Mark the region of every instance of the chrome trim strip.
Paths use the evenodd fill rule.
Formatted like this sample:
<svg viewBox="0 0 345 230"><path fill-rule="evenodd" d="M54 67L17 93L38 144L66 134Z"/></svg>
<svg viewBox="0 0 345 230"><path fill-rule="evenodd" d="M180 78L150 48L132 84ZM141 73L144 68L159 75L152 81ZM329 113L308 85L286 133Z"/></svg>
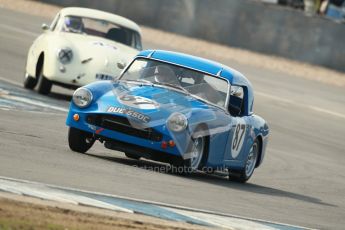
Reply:
<svg viewBox="0 0 345 230"><path fill-rule="evenodd" d="M91 61L92 60L94 59L91 57L89 58L88 58L84 60L81 61L82 64L85 64Z"/></svg>

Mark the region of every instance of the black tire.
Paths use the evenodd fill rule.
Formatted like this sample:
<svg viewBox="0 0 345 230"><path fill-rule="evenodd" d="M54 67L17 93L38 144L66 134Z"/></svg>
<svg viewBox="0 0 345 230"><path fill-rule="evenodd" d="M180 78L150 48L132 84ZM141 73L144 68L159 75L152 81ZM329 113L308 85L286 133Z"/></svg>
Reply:
<svg viewBox="0 0 345 230"><path fill-rule="evenodd" d="M25 74L23 83L24 87L24 88L32 90L33 89L34 89L37 84L37 79L27 74Z"/></svg>
<svg viewBox="0 0 345 230"><path fill-rule="evenodd" d="M39 72L38 81L38 93L43 94L41 95L46 95L50 93L52 86L52 82L45 77L44 78L43 71L43 64Z"/></svg>
<svg viewBox="0 0 345 230"><path fill-rule="evenodd" d="M141 158L140 156L126 152L125 151L125 156L128 158L138 160Z"/></svg>
<svg viewBox="0 0 345 230"><path fill-rule="evenodd" d="M91 148L95 141L95 138L94 138L92 133L90 133L74 128L70 127L69 129L68 138L69 146L71 150L77 152L81 153L85 153L87 151Z"/></svg>
<svg viewBox="0 0 345 230"><path fill-rule="evenodd" d="M254 157L253 155L254 159L252 160L253 165L251 165L250 170L247 170L247 165L251 160L251 156L250 158L251 153L249 153L245 163L245 167L243 169L237 170L233 170L229 169L229 180L235 182L244 183L248 181L253 174L259 156L260 146L260 142L256 139L253 144L251 148L252 152L253 150Z"/></svg>

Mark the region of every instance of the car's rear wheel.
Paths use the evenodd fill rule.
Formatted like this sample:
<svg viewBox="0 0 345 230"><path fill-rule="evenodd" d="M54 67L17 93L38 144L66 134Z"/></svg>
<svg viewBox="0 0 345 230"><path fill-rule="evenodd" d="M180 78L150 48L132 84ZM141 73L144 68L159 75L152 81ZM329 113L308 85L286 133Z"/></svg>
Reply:
<svg viewBox="0 0 345 230"><path fill-rule="evenodd" d="M46 95L50 93L52 86L52 82L43 75L43 64L40 70L39 69L38 80L38 92L41 94Z"/></svg>
<svg viewBox="0 0 345 230"><path fill-rule="evenodd" d="M253 174L257 161L259 154L260 144L258 140L256 139L253 144L246 159L244 168L240 170L229 170L229 180L232 181L243 183L244 183L250 179L250 178Z"/></svg>
<svg viewBox="0 0 345 230"><path fill-rule="evenodd" d="M26 73L24 77L24 83L23 81L24 88L29 89L34 89L37 83L37 79L33 77Z"/></svg>
<svg viewBox="0 0 345 230"><path fill-rule="evenodd" d="M126 152L125 151L125 156L132 159L139 160L140 158L140 156Z"/></svg>
<svg viewBox="0 0 345 230"><path fill-rule="evenodd" d="M95 141L95 138L94 138L92 133L90 133L71 127L69 129L68 138L69 146L71 150L77 152L81 153L85 153L87 151L91 148Z"/></svg>

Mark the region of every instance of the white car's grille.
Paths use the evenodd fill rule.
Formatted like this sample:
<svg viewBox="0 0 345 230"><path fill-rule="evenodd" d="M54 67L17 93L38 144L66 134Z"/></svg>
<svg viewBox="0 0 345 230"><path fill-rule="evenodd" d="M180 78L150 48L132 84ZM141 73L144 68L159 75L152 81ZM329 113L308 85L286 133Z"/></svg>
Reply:
<svg viewBox="0 0 345 230"><path fill-rule="evenodd" d="M96 79L99 80L113 80L114 78L114 77L109 75L103 74L96 74Z"/></svg>

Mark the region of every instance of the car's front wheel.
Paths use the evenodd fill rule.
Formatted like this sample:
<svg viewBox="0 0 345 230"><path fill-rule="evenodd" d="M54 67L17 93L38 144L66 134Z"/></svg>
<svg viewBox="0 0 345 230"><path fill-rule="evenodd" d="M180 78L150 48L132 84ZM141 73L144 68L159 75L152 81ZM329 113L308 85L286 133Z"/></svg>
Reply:
<svg viewBox="0 0 345 230"><path fill-rule="evenodd" d="M249 180L253 173L256 166L257 161L259 154L259 150L260 144L258 140L256 139L253 144L246 159L244 168L240 170L229 170L229 180L232 181L243 183L244 183Z"/></svg>
<svg viewBox="0 0 345 230"><path fill-rule="evenodd" d="M178 167L176 172L187 175L195 171L199 170L203 170L204 165L205 165L208 155L208 136L205 135L205 129L198 127L194 132L194 133L191 138L187 152L187 154L183 157L185 158L182 162L182 164L174 165Z"/></svg>
<svg viewBox="0 0 345 230"><path fill-rule="evenodd" d="M24 88L28 89L32 89L30 90L34 89L37 83L37 79L33 77L28 74L25 74L24 79L24 83L23 81Z"/></svg>
<svg viewBox="0 0 345 230"><path fill-rule="evenodd" d="M41 94L46 95L50 93L52 86L52 82L43 75L43 67L42 67L39 73L38 86L38 92Z"/></svg>
<svg viewBox="0 0 345 230"><path fill-rule="evenodd" d="M190 158L186 160L185 161L185 166L189 168L190 170L195 171L201 168L202 166L203 157L205 153L206 139L206 137L202 136L198 136L196 137L192 137L190 152Z"/></svg>
<svg viewBox="0 0 345 230"><path fill-rule="evenodd" d="M68 138L69 146L71 150L77 152L81 153L85 153L87 151L91 148L95 141L95 138L94 138L92 133L90 133L71 127L69 129Z"/></svg>

